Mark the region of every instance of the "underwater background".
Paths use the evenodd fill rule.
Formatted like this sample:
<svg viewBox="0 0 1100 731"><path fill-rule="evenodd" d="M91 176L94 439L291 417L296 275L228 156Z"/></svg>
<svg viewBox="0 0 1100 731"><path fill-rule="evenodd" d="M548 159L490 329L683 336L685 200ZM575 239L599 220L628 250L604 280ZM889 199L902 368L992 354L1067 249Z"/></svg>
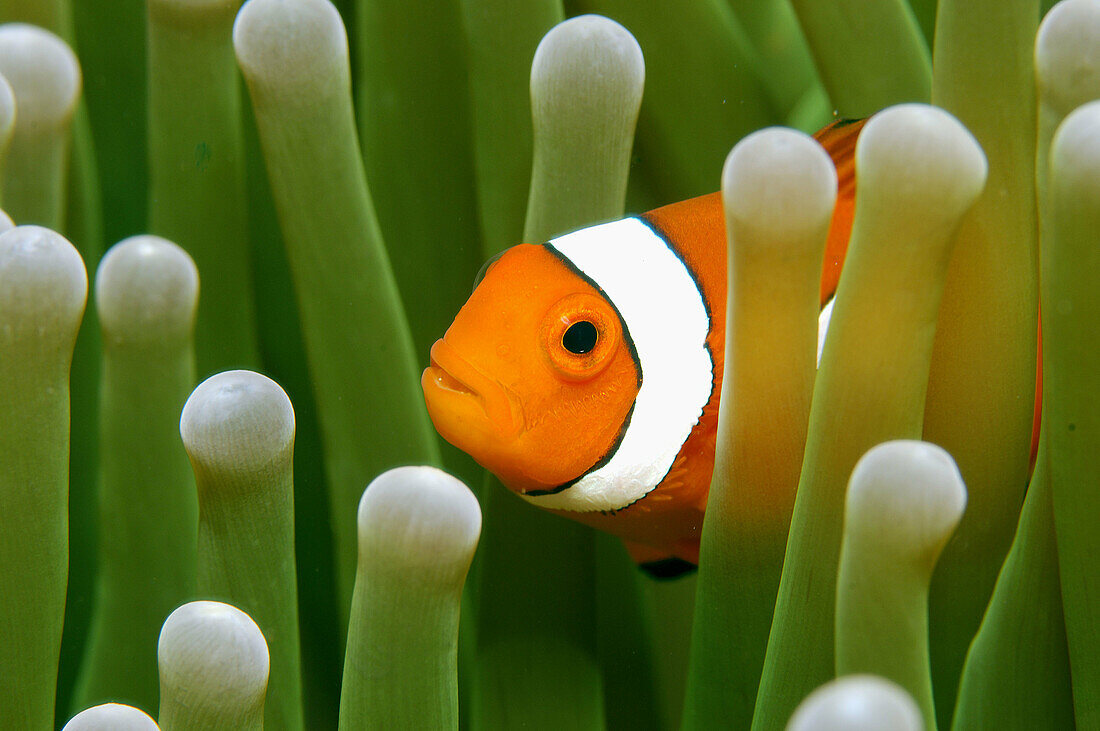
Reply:
<svg viewBox="0 0 1100 731"><path fill-rule="evenodd" d="M0 236L0 568L0 728L56 729L80 710L111 701L137 706L168 728L783 728L806 695L837 676L874 673L898 685L855 687L928 728L1100 728L1097 458L1100 153L1100 2L995 0L684 0L675 3L464 0L151 0L0 0L1 208L21 227ZM730 255L727 364L717 461L697 575L661 582L638 572L617 539L530 507L435 434L424 408L419 376L486 259L506 248L718 190L725 179L789 195L727 201ZM816 321L820 226L794 222L819 199L764 156L742 174L726 156L749 133L779 124L806 133L908 102L942 107L926 137L906 105L856 157L860 180L852 241L819 371L782 324ZM254 633L239 649L271 670L237 671L236 640L202 636L204 615ZM247 612L200 604L177 642L163 623L178 605L217 599ZM1040 296L1042 300L1043 433L1033 446Z"/></svg>

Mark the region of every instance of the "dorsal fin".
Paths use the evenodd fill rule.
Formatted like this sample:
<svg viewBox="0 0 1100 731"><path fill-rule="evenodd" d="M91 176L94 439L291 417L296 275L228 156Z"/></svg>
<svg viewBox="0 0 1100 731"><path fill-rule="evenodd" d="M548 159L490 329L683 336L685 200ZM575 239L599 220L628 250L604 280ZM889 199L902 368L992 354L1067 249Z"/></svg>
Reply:
<svg viewBox="0 0 1100 731"><path fill-rule="evenodd" d="M836 289L848 245L853 220L855 199L855 144L866 120L839 120L818 131L814 136L829 154L837 170L838 180L838 194L825 251L820 293L822 307L831 299Z"/></svg>

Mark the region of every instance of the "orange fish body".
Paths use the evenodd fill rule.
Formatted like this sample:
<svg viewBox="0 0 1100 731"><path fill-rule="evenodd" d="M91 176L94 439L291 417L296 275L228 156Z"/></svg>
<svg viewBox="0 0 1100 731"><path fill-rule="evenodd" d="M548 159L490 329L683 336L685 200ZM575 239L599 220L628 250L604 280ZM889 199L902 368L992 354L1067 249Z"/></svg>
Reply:
<svg viewBox="0 0 1100 731"><path fill-rule="evenodd" d="M716 193L666 206L638 216L582 229L542 244L513 246L485 267L483 278L442 339L435 343L421 381L429 413L441 436L468 453L526 501L623 538L636 561L659 575L698 563L699 539L714 462L725 340L727 243L721 197ZM835 161L839 180L838 197L826 249L821 285L822 306L835 291L849 237L854 207L854 144L862 123L838 122L816 135Z"/></svg>

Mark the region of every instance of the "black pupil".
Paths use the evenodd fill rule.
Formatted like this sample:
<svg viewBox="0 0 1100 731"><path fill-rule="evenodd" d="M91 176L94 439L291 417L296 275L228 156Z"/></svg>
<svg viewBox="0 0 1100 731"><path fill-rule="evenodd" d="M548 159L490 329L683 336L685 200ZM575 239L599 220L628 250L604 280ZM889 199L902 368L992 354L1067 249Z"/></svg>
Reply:
<svg viewBox="0 0 1100 731"><path fill-rule="evenodd" d="M598 333L594 324L588 321L579 321L569 326L563 335L562 344L569 352L576 354L584 354L591 351L596 345Z"/></svg>

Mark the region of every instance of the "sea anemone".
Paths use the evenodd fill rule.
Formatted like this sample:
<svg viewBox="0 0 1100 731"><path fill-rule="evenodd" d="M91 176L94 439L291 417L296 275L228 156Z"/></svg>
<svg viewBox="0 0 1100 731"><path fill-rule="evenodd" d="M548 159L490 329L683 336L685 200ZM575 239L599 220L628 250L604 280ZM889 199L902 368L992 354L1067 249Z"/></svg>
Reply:
<svg viewBox="0 0 1100 731"><path fill-rule="evenodd" d="M1100 545L1098 343L1100 255L1100 1L946 0L766 0L759 2L272 0L14 0L0 5L0 204L17 227L0 218L0 514L0 728L31 729L165 728L784 728L1094 728L1100 726L1100 608L1091 589ZM661 582L639 573L615 539L530 507L433 432L417 385L431 345L458 311L482 262L503 249L722 188L729 253L726 353L717 458L696 576ZM809 134L833 121L869 117L855 151L856 205L851 240L818 364L817 325L822 252L836 197L837 170Z"/></svg>

